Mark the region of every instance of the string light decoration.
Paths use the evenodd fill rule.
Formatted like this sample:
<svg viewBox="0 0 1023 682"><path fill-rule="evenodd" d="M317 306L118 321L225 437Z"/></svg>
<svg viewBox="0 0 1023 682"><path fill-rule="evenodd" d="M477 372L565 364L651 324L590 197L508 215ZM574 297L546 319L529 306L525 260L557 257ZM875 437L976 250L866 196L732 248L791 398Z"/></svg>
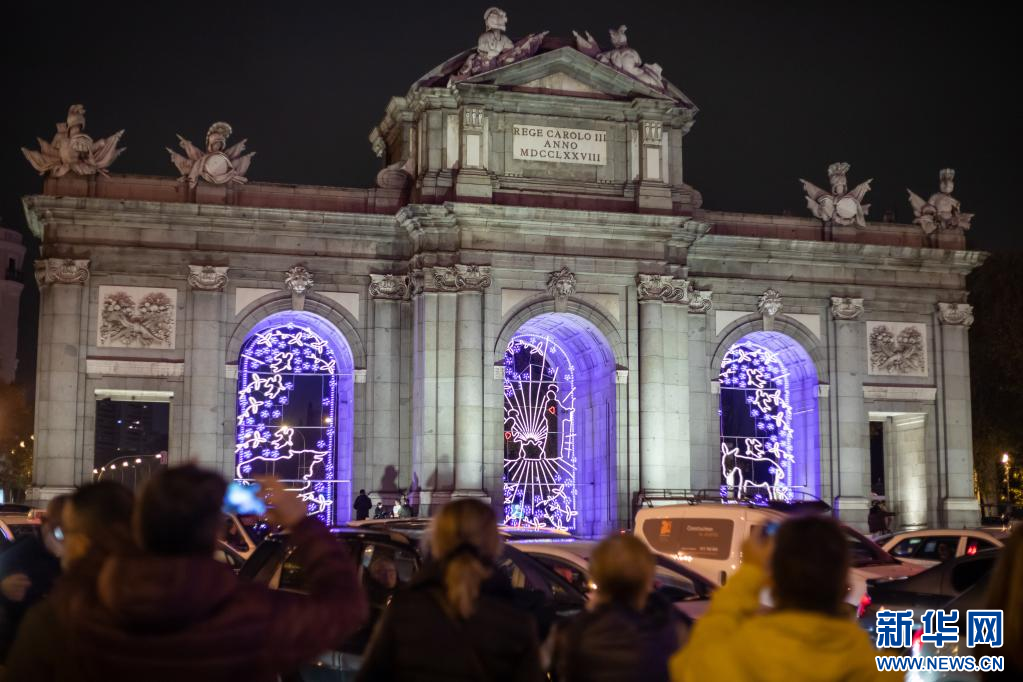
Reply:
<svg viewBox="0 0 1023 682"><path fill-rule="evenodd" d="M310 328L293 322L286 322L254 333L243 345L240 355L238 378L236 442L236 477L243 482L262 475L273 475L283 481L306 503L308 512L329 524L334 510L338 397L338 363L330 344Z"/></svg>
<svg viewBox="0 0 1023 682"><path fill-rule="evenodd" d="M775 353L765 347L749 341L742 341L729 349L722 362L720 375L722 498L749 499L761 505L771 500L791 501L792 497L792 466L795 460L793 449L793 411L790 400L789 372Z"/></svg>
<svg viewBox="0 0 1023 682"><path fill-rule="evenodd" d="M577 467L575 421L575 371L570 357L549 337L524 335L514 337L508 345L504 359L504 440L504 521L506 525L567 530L574 530L578 513L575 479Z"/></svg>

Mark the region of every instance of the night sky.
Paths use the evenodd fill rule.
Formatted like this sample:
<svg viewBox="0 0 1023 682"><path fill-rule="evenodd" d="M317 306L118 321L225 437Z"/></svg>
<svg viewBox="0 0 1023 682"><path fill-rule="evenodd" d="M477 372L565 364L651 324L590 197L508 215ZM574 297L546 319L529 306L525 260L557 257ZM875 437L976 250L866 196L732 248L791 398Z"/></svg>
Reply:
<svg viewBox="0 0 1023 682"><path fill-rule="evenodd" d="M706 209L807 215L798 177L826 186L826 165L837 160L851 162L850 185L874 177L869 219L894 208L898 221L911 221L906 186L925 197L936 191L938 170L949 165L957 170L955 194L975 217L969 246L996 251L1020 248L1013 206L1018 199L1020 99L1015 95L1019 54L1016 21L997 3L886 2L605 2L503 2L512 39L543 30L565 36L588 29L607 49L607 28L627 23L630 45L697 103L701 111L684 143L685 180L702 192ZM248 175L254 181L371 187L379 165L366 138L392 95L403 95L420 75L477 40L487 2L191 2L5 2L2 31L4 112L0 120L0 211L4 225L24 232L30 245L21 317L19 382L34 382L38 294L30 274L38 246L27 232L19 197L40 191L42 182L18 150L40 137L49 140L72 102L87 106L87 132L99 138L124 127L126 152L112 167L114 173L177 175L163 147L175 145L177 132L200 144L210 123L225 119L257 154Z"/></svg>

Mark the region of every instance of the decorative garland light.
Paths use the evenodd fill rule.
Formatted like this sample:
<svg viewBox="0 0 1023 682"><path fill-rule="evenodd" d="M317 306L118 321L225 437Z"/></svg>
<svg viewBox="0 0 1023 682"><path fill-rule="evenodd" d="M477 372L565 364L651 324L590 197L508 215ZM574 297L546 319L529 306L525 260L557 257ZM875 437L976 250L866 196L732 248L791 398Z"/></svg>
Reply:
<svg viewBox="0 0 1023 682"><path fill-rule="evenodd" d="M577 464L575 448L575 399L574 368L568 356L551 338L523 335L511 339L505 354L504 404L505 444L504 469L504 522L509 525L574 530L578 513L575 479Z"/></svg>
<svg viewBox="0 0 1023 682"><path fill-rule="evenodd" d="M722 497L748 499L761 504L771 500L792 500L792 466L794 462L792 418L788 371L776 354L767 348L751 342L741 342L731 347L723 359L719 378L721 391L722 419L721 437ZM725 404L737 409L744 405L748 413L737 433L726 433L724 409Z"/></svg>
<svg viewBox="0 0 1023 682"><path fill-rule="evenodd" d="M284 479L306 504L308 512L330 524L334 504L335 454L338 382L336 357L328 342L307 327L290 322L265 329L252 335L241 349L238 376L238 412L236 432L236 477L243 482L262 475L272 474ZM300 392L319 396L319 415L291 414L288 407L293 395Z"/></svg>

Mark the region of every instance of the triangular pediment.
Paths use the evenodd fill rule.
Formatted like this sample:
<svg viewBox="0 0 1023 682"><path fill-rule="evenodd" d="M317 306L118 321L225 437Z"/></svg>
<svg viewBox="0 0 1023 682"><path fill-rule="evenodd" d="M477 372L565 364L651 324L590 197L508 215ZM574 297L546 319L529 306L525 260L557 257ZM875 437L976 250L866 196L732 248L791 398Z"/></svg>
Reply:
<svg viewBox="0 0 1023 682"><path fill-rule="evenodd" d="M647 98L673 100L688 108L696 109L691 100L670 83L664 92L651 87L568 46L547 52L467 78L460 82L496 85L500 88L543 92L573 96L624 99Z"/></svg>

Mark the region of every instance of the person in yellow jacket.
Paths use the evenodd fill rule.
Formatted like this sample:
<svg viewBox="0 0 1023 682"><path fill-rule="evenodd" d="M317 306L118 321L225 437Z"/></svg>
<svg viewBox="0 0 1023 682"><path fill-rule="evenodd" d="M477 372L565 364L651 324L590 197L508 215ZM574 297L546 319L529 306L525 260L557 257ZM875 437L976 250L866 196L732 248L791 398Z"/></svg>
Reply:
<svg viewBox="0 0 1023 682"><path fill-rule="evenodd" d="M670 668L672 682L775 682L853 682L901 679L902 675L876 671L875 651L868 635L843 611L849 562L846 536L835 521L820 516L789 519L779 527L774 538L751 537L743 547L743 564L727 584L714 594L707 612L696 622L687 645L672 657ZM776 609L764 612L758 598L763 587L770 587Z"/></svg>

